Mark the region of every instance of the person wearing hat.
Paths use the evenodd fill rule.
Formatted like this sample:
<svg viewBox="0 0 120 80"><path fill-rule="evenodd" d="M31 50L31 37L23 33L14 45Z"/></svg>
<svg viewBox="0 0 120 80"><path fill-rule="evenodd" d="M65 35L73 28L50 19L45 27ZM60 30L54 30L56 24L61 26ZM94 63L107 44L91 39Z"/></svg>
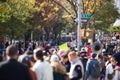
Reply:
<svg viewBox="0 0 120 80"><path fill-rule="evenodd" d="M34 50L34 58L36 61L36 62L33 67L33 71L35 71L37 76L37 79L40 80L53 80L53 71L52 67L49 62L45 61L43 57L43 50L42 50L39 48L38 48Z"/></svg>
<svg viewBox="0 0 120 80"><path fill-rule="evenodd" d="M37 80L37 77L35 71L32 70L33 64L34 66L35 61L33 57L33 55L28 55L26 56L25 56L22 62L20 63L22 63L29 67L29 71L31 75L32 79L33 80Z"/></svg>
<svg viewBox="0 0 120 80"><path fill-rule="evenodd" d="M67 76L66 75L66 71L65 67L61 64L58 56L54 54L53 56L52 54L50 61L51 61L51 65L53 68L53 74L54 80L66 80Z"/></svg>
<svg viewBox="0 0 120 80"><path fill-rule="evenodd" d="M80 58L82 62L84 67L84 72L85 70L86 64L88 60L87 55L87 50L86 52L85 48L82 48L80 52L79 51L78 55Z"/></svg>
<svg viewBox="0 0 120 80"><path fill-rule="evenodd" d="M100 64L98 60L94 58L98 55L95 53L91 53L91 59L88 60L86 67L86 71L85 80L100 80Z"/></svg>

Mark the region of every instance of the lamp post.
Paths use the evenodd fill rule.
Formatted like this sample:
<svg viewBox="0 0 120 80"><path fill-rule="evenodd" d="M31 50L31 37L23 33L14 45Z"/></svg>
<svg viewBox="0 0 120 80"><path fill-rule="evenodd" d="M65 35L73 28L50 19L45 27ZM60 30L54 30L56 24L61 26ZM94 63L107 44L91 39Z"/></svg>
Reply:
<svg viewBox="0 0 120 80"><path fill-rule="evenodd" d="M77 32L77 48L79 52L80 50L80 45L82 45L80 37L81 24L81 1L79 0L77 0L78 6L78 19Z"/></svg>

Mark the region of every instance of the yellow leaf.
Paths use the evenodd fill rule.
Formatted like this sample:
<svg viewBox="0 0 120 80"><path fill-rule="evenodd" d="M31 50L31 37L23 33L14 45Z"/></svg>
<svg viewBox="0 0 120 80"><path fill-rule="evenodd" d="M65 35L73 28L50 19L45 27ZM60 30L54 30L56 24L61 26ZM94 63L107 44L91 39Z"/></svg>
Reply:
<svg viewBox="0 0 120 80"><path fill-rule="evenodd" d="M35 0L29 0L31 4L35 5L33 4L35 4Z"/></svg>
<svg viewBox="0 0 120 80"><path fill-rule="evenodd" d="M45 6L45 2L43 2L40 4L40 8L41 6L42 8Z"/></svg>
<svg viewBox="0 0 120 80"><path fill-rule="evenodd" d="M57 11L60 9L58 7L54 7L54 10Z"/></svg>

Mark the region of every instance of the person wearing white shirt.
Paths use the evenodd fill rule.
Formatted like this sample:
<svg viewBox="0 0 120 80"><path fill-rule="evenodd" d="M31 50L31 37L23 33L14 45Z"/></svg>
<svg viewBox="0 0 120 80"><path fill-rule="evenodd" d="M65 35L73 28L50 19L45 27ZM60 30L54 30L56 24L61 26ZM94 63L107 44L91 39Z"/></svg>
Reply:
<svg viewBox="0 0 120 80"><path fill-rule="evenodd" d="M115 68L119 67L116 65L116 62L114 58L113 57L110 59L110 63L106 66L106 73L105 80L120 80L120 71L116 70Z"/></svg>
<svg viewBox="0 0 120 80"><path fill-rule="evenodd" d="M33 71L35 71L37 76L37 79L40 80L53 80L53 71L52 67L49 62L45 61L43 58L43 51L40 49L35 49L34 52L34 57L36 61L36 62L33 67Z"/></svg>

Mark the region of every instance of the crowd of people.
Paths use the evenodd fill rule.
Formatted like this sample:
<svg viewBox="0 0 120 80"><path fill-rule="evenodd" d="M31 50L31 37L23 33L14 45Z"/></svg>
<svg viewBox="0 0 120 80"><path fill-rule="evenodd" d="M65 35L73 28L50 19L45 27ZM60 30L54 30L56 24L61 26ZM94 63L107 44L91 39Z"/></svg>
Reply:
<svg viewBox="0 0 120 80"><path fill-rule="evenodd" d="M65 51L66 50L62 50L57 47L52 47L48 45L44 46L44 47L38 42L31 46L34 46L34 48L30 46L25 49L22 48L20 54L20 49L15 45L14 44L8 45L7 46L5 50L4 55L5 58L3 58L3 55L0 59L0 80L120 80L120 51L115 49L116 47L113 48L109 46L107 46L103 43L101 43L97 42L92 45L90 43L86 44L79 52L76 48L71 48L69 45L69 50Z"/></svg>

